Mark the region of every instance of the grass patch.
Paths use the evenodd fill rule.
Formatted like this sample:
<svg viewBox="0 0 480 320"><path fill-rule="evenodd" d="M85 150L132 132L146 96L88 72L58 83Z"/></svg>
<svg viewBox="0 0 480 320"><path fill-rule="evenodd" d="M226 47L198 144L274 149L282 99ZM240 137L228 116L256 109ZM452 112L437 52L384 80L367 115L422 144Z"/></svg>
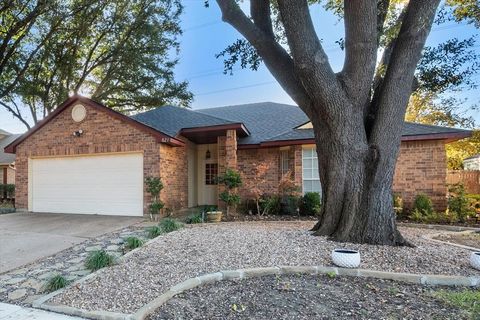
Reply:
<svg viewBox="0 0 480 320"><path fill-rule="evenodd" d="M114 264L114 257L103 250L98 250L100 251L94 251L89 254L85 262L85 266L86 268L92 270L90 271L95 271L102 268L110 266Z"/></svg>
<svg viewBox="0 0 480 320"><path fill-rule="evenodd" d="M202 217L203 216L199 213L195 213L197 214L192 214L188 216L185 220L185 223L188 224L196 224L201 223L203 222Z"/></svg>
<svg viewBox="0 0 480 320"><path fill-rule="evenodd" d="M162 220L161 220L158 226L159 226L161 230L165 233L167 233L175 231L180 229L184 227L183 223L171 218L166 218Z"/></svg>
<svg viewBox="0 0 480 320"><path fill-rule="evenodd" d="M125 248L132 250L142 246L144 243L144 241L136 237L132 236L133 237L127 237L125 240Z"/></svg>
<svg viewBox="0 0 480 320"><path fill-rule="evenodd" d="M58 290L67 286L70 282L63 276L59 274L57 274L48 279L47 283L45 285L45 291L48 292L52 292Z"/></svg>
<svg viewBox="0 0 480 320"><path fill-rule="evenodd" d="M461 291L453 291L441 290L434 293L434 296L453 306L459 307L461 309L466 311L469 315L471 319L480 319L480 290L474 290L466 289Z"/></svg>

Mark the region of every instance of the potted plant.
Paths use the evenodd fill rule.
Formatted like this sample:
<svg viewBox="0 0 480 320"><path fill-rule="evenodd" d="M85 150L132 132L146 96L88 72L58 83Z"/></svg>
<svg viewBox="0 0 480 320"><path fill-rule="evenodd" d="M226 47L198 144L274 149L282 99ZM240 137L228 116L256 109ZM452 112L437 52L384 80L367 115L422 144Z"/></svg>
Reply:
<svg viewBox="0 0 480 320"><path fill-rule="evenodd" d="M475 269L480 270L480 252L472 252L470 258L470 262L471 266Z"/></svg>
<svg viewBox="0 0 480 320"><path fill-rule="evenodd" d="M220 222L222 217L222 211L218 211L216 206L206 207L206 217L208 222Z"/></svg>
<svg viewBox="0 0 480 320"><path fill-rule="evenodd" d="M341 249L334 249L332 252L332 260L334 264L340 267L349 268L357 268L360 264L360 254L357 250Z"/></svg>
<svg viewBox="0 0 480 320"><path fill-rule="evenodd" d="M227 169L224 175L218 177L218 183L225 185L225 190L219 194L219 199L224 202L225 202L226 206L227 217L228 217L231 209L235 209L240 202L240 197L237 193L237 188L242 185L240 174L236 171L231 169Z"/></svg>
<svg viewBox="0 0 480 320"><path fill-rule="evenodd" d="M146 177L145 182L147 187L146 190L151 196L151 202L148 208L149 209L150 219L156 221L158 216L160 212L164 207L164 203L160 199L160 191L164 188L163 184L160 179L161 178L155 177Z"/></svg>

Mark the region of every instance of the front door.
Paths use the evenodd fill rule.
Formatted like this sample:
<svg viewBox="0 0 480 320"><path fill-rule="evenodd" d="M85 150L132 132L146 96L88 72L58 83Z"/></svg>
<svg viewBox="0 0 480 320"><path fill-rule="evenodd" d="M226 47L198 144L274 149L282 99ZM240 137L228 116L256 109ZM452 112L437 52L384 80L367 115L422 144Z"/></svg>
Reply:
<svg viewBox="0 0 480 320"><path fill-rule="evenodd" d="M218 201L218 188L217 184L218 164L216 148L216 143L211 145L198 145L197 153L198 159L198 198L198 205L217 205Z"/></svg>

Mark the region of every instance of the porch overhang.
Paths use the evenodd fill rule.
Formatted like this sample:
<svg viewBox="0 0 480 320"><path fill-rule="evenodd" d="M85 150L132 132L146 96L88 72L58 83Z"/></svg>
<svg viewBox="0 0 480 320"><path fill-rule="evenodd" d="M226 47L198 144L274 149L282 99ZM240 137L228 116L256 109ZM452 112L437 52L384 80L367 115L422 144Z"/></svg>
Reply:
<svg viewBox="0 0 480 320"><path fill-rule="evenodd" d="M234 123L230 124L220 125L201 127L187 128L183 128L178 134L182 136L197 144L209 144L216 143L219 136L225 136L227 130L235 130L238 138L249 136L250 133L243 123Z"/></svg>

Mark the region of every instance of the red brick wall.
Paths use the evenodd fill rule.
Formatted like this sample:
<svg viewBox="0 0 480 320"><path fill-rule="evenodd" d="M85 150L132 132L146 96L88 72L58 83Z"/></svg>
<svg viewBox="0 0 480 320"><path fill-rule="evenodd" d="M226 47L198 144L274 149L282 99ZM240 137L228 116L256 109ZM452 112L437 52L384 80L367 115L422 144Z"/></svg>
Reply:
<svg viewBox="0 0 480 320"><path fill-rule="evenodd" d="M106 113L86 105L87 115L85 119L79 123L74 122L71 117L71 107L69 107L17 146L16 159L16 204L18 209L27 209L28 203L28 157L60 156L109 153L118 152L144 152L144 176L159 176L160 146L152 136L118 119L111 117ZM144 190L144 209L148 206L149 196ZM79 137L73 136L73 132L81 129L84 133Z"/></svg>
<svg viewBox="0 0 480 320"><path fill-rule="evenodd" d="M185 147L172 147L162 144L160 147L160 176L164 185L164 188L161 193L161 200L165 203L165 207L175 211L188 206L188 176L187 155Z"/></svg>
<svg viewBox="0 0 480 320"><path fill-rule="evenodd" d="M394 178L394 183L393 188L395 192L401 193L406 208L410 208L413 203L415 196L419 193L425 193L431 198L437 210L442 210L446 208L446 159L445 146L443 141L416 141L412 142L402 142ZM263 162L268 164L269 168L267 175L266 181L261 187L265 189L265 193L273 193L277 192L278 182L281 177L280 168L280 148L266 148L264 149L250 149L238 150L238 169L242 175L244 181L251 180L255 171L253 168L257 163ZM302 181L302 146L292 146L289 152L290 166L294 173L293 178L297 185L301 187ZM245 187L240 190L242 197L248 196L248 182Z"/></svg>
<svg viewBox="0 0 480 320"><path fill-rule="evenodd" d="M432 200L436 210L444 210L447 204L446 197L447 190L446 183L446 155L444 142L440 140L431 140L429 141L412 141L402 142L395 172L393 187L394 192L401 194L404 202L404 207L408 209L412 206L414 200L417 194L423 193L429 196Z"/></svg>
<svg viewBox="0 0 480 320"><path fill-rule="evenodd" d="M237 168L242 177L244 184L239 190L239 194L243 199L248 198L250 184L248 182L254 180L255 171L254 167L261 163L265 163L268 168L266 173L262 180L266 180L260 185L266 194L276 193L278 190L278 185L280 177L280 157L279 148L263 148L261 149L242 149L238 150L237 155L238 163Z"/></svg>

